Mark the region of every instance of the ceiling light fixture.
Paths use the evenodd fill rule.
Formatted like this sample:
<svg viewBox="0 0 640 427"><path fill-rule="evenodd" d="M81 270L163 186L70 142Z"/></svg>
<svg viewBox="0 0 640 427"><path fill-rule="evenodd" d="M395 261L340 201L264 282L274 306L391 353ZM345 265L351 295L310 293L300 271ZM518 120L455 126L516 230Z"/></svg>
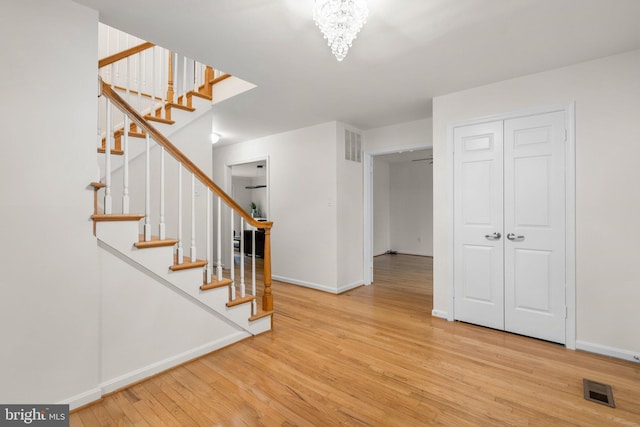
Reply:
<svg viewBox="0 0 640 427"><path fill-rule="evenodd" d="M347 53L358 33L366 22L368 14L368 8L365 0L315 0L313 12L313 18L316 24L320 29L337 60L342 61L345 57Z"/></svg>
<svg viewBox="0 0 640 427"><path fill-rule="evenodd" d="M212 132L210 136L211 142L211 144L215 144L215 143L219 142L219 141L221 137L220 135L214 132Z"/></svg>

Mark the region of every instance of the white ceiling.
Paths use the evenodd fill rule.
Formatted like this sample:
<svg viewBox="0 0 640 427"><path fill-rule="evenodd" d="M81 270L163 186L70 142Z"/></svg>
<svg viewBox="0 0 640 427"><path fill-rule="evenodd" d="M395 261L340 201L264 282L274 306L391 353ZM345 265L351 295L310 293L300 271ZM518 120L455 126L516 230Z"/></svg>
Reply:
<svg viewBox="0 0 640 427"><path fill-rule="evenodd" d="M225 143L241 141L337 119L364 130L429 117L433 97L489 83L640 48L640 0L369 0L370 18L343 62L337 62L311 17L312 0L74 0L100 12L102 22L209 64L253 83L259 87L214 106L214 124L223 135Z"/></svg>

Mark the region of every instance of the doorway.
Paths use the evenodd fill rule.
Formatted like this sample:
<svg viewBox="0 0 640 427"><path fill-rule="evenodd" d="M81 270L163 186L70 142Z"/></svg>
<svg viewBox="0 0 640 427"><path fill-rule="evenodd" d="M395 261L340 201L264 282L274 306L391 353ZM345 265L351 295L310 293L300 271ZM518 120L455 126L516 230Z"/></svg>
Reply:
<svg viewBox="0 0 640 427"><path fill-rule="evenodd" d="M365 153L364 160L365 180L364 205L364 276L366 285L370 285L373 281L374 256L390 252L396 252L413 255L432 256L433 233L432 204L432 154L430 146L398 148Z"/></svg>
<svg viewBox="0 0 640 427"><path fill-rule="evenodd" d="M574 223L573 164L572 109L556 110L509 116L455 126L451 130L453 197L453 275L451 308L454 319L573 346L575 335L574 319L570 320L569 311L574 312L573 254L575 245L572 238Z"/></svg>

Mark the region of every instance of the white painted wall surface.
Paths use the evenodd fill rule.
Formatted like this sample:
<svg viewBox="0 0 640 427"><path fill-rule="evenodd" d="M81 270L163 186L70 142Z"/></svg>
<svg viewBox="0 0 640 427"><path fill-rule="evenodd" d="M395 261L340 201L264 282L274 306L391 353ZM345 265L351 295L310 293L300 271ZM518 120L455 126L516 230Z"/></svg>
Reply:
<svg viewBox="0 0 640 427"><path fill-rule="evenodd" d="M0 249L0 333L3 342L0 358L0 403L26 403L87 402L99 397L99 297L98 252L89 217L92 211L92 191L86 186L98 176L95 147L96 115L97 13L70 1L22 0L3 1L0 17L0 54L4 61L0 71L0 113L5 151L0 158L0 234L4 237Z"/></svg>
<svg viewBox="0 0 640 427"><path fill-rule="evenodd" d="M432 192L433 188L432 175L432 166L428 161L410 162L393 162L389 164L390 221L390 240L391 248L401 253L414 255L433 256L433 213Z"/></svg>
<svg viewBox="0 0 640 427"><path fill-rule="evenodd" d="M393 152L394 149L427 148L432 146L432 118L425 119L377 128L369 130L363 132L364 140L364 149L366 153L373 153L377 154Z"/></svg>
<svg viewBox="0 0 640 427"><path fill-rule="evenodd" d="M577 346L603 352L608 349L612 355L623 357L640 352L640 337L636 315L640 292L640 271L637 266L640 253L637 237L640 233L640 193L633 188L634 183L640 182L638 163L640 152L640 51L635 51L523 77L439 97L434 100L434 223L435 227L434 254L434 309L443 312L448 310L449 288L449 222L447 172L447 126L468 119L537 107L551 106L576 101L576 232Z"/></svg>
<svg viewBox="0 0 640 427"><path fill-rule="evenodd" d="M390 230L391 223L390 190L389 163L374 157L373 164L373 255L375 256L383 254L391 249Z"/></svg>
<svg viewBox="0 0 640 427"><path fill-rule="evenodd" d="M101 248L100 255L103 289L101 298L102 326L100 333L102 351L100 373L103 392L109 392L190 359L212 351L244 337L246 333L222 320L211 312L176 292L176 288L162 284L139 268L124 261L110 250Z"/></svg>
<svg viewBox="0 0 640 427"><path fill-rule="evenodd" d="M214 181L223 184L228 191L231 184L226 173L226 165L245 163L269 156L270 192L270 206L269 219L275 223L271 233L272 251L272 270L274 278L331 292L337 292L337 265L336 260L337 234L337 212L336 125L335 121L266 137L238 144L219 146L214 146Z"/></svg>
<svg viewBox="0 0 640 427"><path fill-rule="evenodd" d="M336 130L337 198L337 231L338 235L337 242L336 261L338 268L338 278L337 286L338 292L343 292L363 284L363 163L345 160L345 128L358 134L362 133L358 129L352 128L339 123Z"/></svg>

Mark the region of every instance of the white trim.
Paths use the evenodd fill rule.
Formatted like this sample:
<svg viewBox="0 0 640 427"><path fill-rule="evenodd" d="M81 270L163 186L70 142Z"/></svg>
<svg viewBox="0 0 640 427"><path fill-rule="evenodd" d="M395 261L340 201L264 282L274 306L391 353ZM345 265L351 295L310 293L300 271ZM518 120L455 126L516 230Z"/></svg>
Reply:
<svg viewBox="0 0 640 427"><path fill-rule="evenodd" d="M101 389L99 388L94 388L82 393L63 400L55 404L68 404L70 410L72 410L91 403L99 400L102 396Z"/></svg>
<svg viewBox="0 0 640 427"><path fill-rule="evenodd" d="M448 315L446 311L437 310L433 309L431 314L432 314L433 317L443 318L442 319L448 320Z"/></svg>
<svg viewBox="0 0 640 427"><path fill-rule="evenodd" d="M421 257L433 257L433 253L420 252L416 252L408 250L398 249L394 249L397 254L400 255L423 256Z"/></svg>
<svg viewBox="0 0 640 427"><path fill-rule="evenodd" d="M637 363L640 363L640 354L630 351L607 346L578 340L576 343L576 349L588 352L625 360Z"/></svg>
<svg viewBox="0 0 640 427"><path fill-rule="evenodd" d="M339 294L358 287L364 285L363 281L358 281L345 285L335 288L310 282L304 281L276 275L272 275L272 279L280 282L284 282L290 284L297 285L317 290L322 291L333 294Z"/></svg>
<svg viewBox="0 0 640 427"><path fill-rule="evenodd" d="M244 331L239 331L233 334L168 358L151 364L107 381L100 384L103 395L112 392L159 373L229 345L251 336L252 335Z"/></svg>
<svg viewBox="0 0 640 427"><path fill-rule="evenodd" d="M363 212L364 217L363 222L364 251L363 258L363 276L365 285L370 285L373 281L373 178L373 156L395 153L402 151L429 149L434 148L432 143L430 144L410 145L406 146L381 148L369 151L365 148L363 154L363 179L364 183ZM366 140L363 145L366 146Z"/></svg>
<svg viewBox="0 0 640 427"><path fill-rule="evenodd" d="M565 104L531 108L507 113L502 113L454 123L447 125L447 183L449 216L448 220L449 232L449 254L448 277L449 303L447 320L454 321L454 244L454 230L453 167L454 163L453 138L454 128L458 127L523 117L560 111L565 112L567 133L565 175L565 205L566 224L565 231L566 253L565 303L567 307L567 318L565 324L565 346L569 349L576 349L576 259L575 255L576 247L575 221L576 179L575 159L576 155L575 126L575 101Z"/></svg>

